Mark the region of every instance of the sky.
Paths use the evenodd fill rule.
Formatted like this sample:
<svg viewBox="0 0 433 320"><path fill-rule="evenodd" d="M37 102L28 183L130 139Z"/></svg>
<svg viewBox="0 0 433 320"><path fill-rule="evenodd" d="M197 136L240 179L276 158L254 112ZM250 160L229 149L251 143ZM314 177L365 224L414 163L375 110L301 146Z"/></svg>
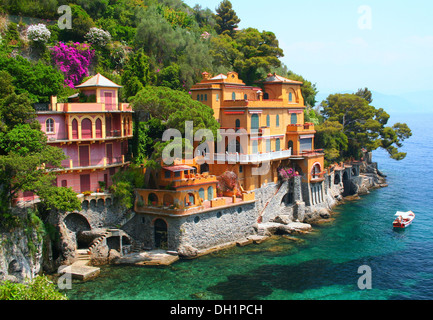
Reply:
<svg viewBox="0 0 433 320"><path fill-rule="evenodd" d="M321 93L332 93L346 91L355 91L359 88L367 87L371 90L385 94L398 95L412 92L433 90L433 1L409 0L401 1L377 0L373 1L341 0L260 0L231 0L233 8L241 20L240 28L254 27L260 31L271 31L276 34L280 47L285 51L281 60L289 69L314 83ZM183 0L186 4L192 7L197 4L214 11L222 0Z"/></svg>

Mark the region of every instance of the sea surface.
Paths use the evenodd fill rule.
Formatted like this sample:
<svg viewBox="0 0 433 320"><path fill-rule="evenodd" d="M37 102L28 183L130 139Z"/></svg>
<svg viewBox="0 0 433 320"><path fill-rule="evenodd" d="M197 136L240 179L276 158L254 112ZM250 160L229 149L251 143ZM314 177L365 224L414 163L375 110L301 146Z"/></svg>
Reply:
<svg viewBox="0 0 433 320"><path fill-rule="evenodd" d="M261 244L229 249L193 260L182 260L168 267L148 267L108 266L102 267L100 276L92 281L84 282L74 281L71 290L64 291L70 299L85 300L187 300L191 299L234 300L304 300L308 299L323 300L368 300L433 299L433 125L433 114L415 115L398 114L391 117L390 122L406 122L412 130L413 136L405 142L402 151L407 152L407 157L401 161L391 160L383 150L374 151L373 160L378 162L380 170L386 174L389 187L376 190L356 201L350 202L338 207L332 221L316 227L313 233L297 237L297 241L280 237ZM395 231L392 227L393 215L398 211L412 210L417 214L414 223L405 230ZM362 265L371 269L371 289L361 290L358 285L360 278L369 274L357 272Z"/></svg>

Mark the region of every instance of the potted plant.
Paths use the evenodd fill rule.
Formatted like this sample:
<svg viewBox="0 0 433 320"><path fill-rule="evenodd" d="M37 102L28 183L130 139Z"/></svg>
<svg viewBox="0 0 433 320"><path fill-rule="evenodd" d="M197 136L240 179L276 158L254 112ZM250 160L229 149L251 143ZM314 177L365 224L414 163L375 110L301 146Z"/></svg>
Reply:
<svg viewBox="0 0 433 320"><path fill-rule="evenodd" d="M106 187L106 185L105 181L98 181L100 188L99 187L100 192L104 192Z"/></svg>

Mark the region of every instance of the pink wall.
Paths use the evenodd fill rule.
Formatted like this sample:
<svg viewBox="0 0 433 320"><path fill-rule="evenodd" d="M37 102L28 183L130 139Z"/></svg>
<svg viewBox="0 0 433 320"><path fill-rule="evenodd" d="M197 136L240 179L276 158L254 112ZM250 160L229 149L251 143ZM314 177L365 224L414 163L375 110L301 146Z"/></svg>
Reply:
<svg viewBox="0 0 433 320"><path fill-rule="evenodd" d="M74 173L62 174L57 176L57 186L62 187L62 180L66 180L67 187L71 187L75 192L80 193L83 191L90 191L95 192L99 187L99 181L105 181L105 175L107 175L108 182L108 186L112 186L112 181L109 168L105 170L92 172L88 171L84 171L80 173ZM90 174L90 190L81 190L80 181L80 176L85 174ZM115 168L116 173L120 168Z"/></svg>
<svg viewBox="0 0 433 320"><path fill-rule="evenodd" d="M41 130L46 133L46 121L49 117L50 118L54 120L54 125L55 129L54 134L47 134L48 138L55 138L55 140L62 140L67 139L67 134L65 122L65 119L63 115L47 114L38 114L37 119L40 122L41 126Z"/></svg>

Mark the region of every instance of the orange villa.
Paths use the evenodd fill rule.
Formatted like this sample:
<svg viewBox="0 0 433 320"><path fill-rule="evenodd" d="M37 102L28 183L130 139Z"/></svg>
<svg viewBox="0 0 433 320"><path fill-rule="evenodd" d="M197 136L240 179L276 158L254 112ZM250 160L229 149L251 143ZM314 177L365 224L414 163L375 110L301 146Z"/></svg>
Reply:
<svg viewBox="0 0 433 320"><path fill-rule="evenodd" d="M136 189L135 211L148 232L146 236L141 235L143 248L165 248L176 251L181 250L187 244L199 249L205 249L220 244L238 240L254 233L252 227L255 223L269 221L279 214L281 205L285 204L293 216L303 221L305 206L320 205L326 201L325 197L330 185L324 167L324 152L314 148L314 124L304 122L304 102L301 92L301 83L270 73L266 79L255 86L246 86L234 71L212 77L204 71L202 81L191 88L192 97L212 108L216 119L220 124L222 141L196 153L191 164L179 158L171 167L163 164L159 174L158 189ZM234 172L239 179L233 191L219 194L217 190L220 177L227 172ZM291 168L299 174L287 184L279 185L278 168ZM210 232L211 237L204 237L203 232Z"/></svg>

